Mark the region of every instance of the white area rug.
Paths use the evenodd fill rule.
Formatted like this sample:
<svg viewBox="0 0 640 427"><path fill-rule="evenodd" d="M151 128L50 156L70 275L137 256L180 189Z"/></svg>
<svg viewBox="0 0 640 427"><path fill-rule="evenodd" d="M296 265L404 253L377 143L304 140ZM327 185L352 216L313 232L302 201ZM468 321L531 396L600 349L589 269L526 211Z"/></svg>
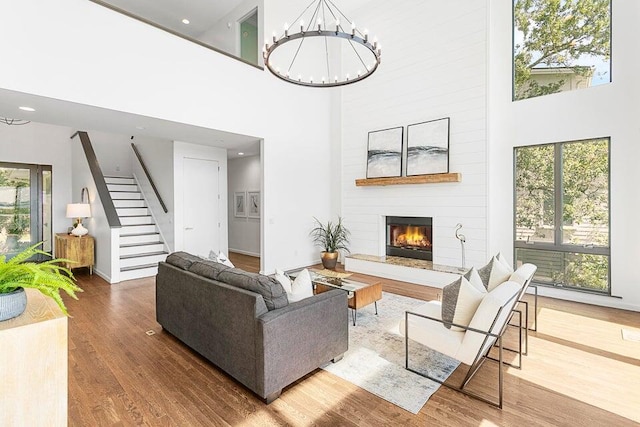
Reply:
<svg viewBox="0 0 640 427"><path fill-rule="evenodd" d="M416 415L434 392L439 388L439 384L405 369L405 345L404 338L399 331L399 326L405 312L424 303L423 301L384 292L383 297L378 303L378 317L375 312L373 304L358 311L356 327L349 317L349 349L340 362L327 364L324 369L394 404ZM410 342L410 366L414 369L427 373L434 377L444 380L455 370L459 362L414 342Z"/></svg>

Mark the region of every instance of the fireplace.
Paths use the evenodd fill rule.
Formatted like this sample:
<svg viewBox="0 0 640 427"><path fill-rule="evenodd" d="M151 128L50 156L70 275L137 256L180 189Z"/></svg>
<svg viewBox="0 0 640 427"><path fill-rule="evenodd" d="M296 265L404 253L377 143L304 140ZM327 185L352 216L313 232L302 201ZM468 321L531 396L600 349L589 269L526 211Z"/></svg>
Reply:
<svg viewBox="0 0 640 427"><path fill-rule="evenodd" d="M431 261L433 257L432 252L433 238L431 217L408 217L386 216L386 255L426 260Z"/></svg>

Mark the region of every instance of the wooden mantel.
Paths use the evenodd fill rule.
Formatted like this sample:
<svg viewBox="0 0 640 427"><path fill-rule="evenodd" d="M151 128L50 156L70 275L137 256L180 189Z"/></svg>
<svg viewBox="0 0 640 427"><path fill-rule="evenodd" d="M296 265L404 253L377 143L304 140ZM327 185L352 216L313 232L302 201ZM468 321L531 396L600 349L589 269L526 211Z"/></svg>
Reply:
<svg viewBox="0 0 640 427"><path fill-rule="evenodd" d="M413 184L436 183L457 182L461 182L462 178L461 173L444 173L442 174L421 175L404 177L380 178L355 179L356 186L381 186L394 185Z"/></svg>

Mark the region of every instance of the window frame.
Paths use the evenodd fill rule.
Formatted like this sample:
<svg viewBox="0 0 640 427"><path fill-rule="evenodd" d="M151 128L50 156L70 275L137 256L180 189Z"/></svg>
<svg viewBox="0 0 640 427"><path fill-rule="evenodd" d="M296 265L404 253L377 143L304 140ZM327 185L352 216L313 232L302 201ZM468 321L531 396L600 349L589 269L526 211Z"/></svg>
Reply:
<svg viewBox="0 0 640 427"><path fill-rule="evenodd" d="M554 288L568 289L574 291L592 293L611 296L611 173L611 136L589 138L519 146L513 147L513 239L514 245L513 258L513 265L517 265L517 249L540 250L544 251L604 256L608 257L607 290L603 291L561 283L556 283L537 280L532 281L538 285ZM581 143L597 140L607 140L608 167L607 174L608 242L607 246L580 245L563 243L563 187L562 148L564 144ZM554 148L554 186L554 243L542 242L527 242L517 239L517 189L516 185L517 171L517 149L534 147L552 144Z"/></svg>
<svg viewBox="0 0 640 427"><path fill-rule="evenodd" d="M562 92L551 93L544 95L518 99L516 97L516 85L515 81L516 75L516 69L515 58L516 54L515 49L515 37L516 33L515 24L515 4L516 0L511 0L511 31L512 29L511 39L511 102L526 101L524 100L539 98L543 96L555 95ZM614 0L609 0L609 38L610 42L609 51L609 80L608 84L614 83L613 66L613 6ZM583 89L588 89L595 86L590 86ZM574 92L572 90L564 92Z"/></svg>

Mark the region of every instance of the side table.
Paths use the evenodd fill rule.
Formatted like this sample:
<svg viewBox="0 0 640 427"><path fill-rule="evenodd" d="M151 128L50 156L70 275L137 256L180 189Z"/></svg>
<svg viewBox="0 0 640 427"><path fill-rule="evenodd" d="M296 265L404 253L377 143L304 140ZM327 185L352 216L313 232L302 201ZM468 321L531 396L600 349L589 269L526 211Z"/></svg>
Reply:
<svg viewBox="0 0 640 427"><path fill-rule="evenodd" d="M55 254L56 258L64 258L75 262L71 263L62 263L63 266L70 269L82 267L88 267L90 270L90 274L93 274L93 267L95 262L94 253L94 238L89 235L79 237L63 233L57 233L55 239Z"/></svg>

